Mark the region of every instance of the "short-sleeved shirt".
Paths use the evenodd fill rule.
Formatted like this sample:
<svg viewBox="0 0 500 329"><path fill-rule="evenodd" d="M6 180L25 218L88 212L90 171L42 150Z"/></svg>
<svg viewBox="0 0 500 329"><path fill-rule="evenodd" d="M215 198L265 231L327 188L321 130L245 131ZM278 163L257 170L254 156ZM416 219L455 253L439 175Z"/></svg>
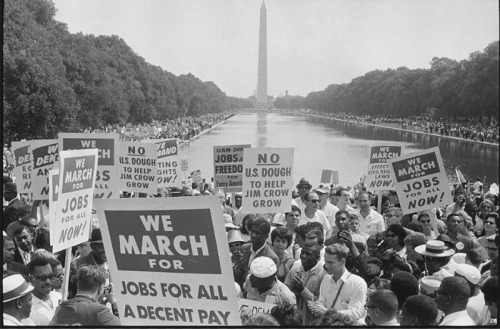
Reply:
<svg viewBox="0 0 500 329"><path fill-rule="evenodd" d="M357 215L359 219L360 227L359 229L361 233L365 233L371 236L379 232L382 232L386 230L385 222L381 214L372 209L371 208L368 215L364 219L358 208L353 214Z"/></svg>

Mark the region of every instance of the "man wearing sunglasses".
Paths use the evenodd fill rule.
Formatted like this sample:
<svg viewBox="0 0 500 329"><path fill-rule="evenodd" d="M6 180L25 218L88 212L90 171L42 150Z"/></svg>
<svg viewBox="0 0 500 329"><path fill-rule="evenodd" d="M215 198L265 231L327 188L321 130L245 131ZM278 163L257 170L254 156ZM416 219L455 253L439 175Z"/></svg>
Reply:
<svg viewBox="0 0 500 329"><path fill-rule="evenodd" d="M55 314L55 310L62 298L61 294L52 290L52 284L51 282L54 277L53 271L48 259L41 257L35 257L28 265L29 277L29 281L34 288L33 292L33 304L29 318L22 320L21 322L26 325L47 326Z"/></svg>
<svg viewBox="0 0 500 329"><path fill-rule="evenodd" d="M317 222L321 223L323 227L323 231L324 235L328 237L331 232L331 227L329 222L325 214L319 209L320 205L320 198L316 192L309 192L304 195L305 204L305 208L303 212L298 225L306 224L309 222Z"/></svg>

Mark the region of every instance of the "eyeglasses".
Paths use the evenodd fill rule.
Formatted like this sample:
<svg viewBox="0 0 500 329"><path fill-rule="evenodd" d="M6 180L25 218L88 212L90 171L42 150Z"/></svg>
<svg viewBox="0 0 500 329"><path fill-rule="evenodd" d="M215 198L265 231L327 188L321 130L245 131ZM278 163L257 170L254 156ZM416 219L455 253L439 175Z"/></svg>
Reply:
<svg viewBox="0 0 500 329"><path fill-rule="evenodd" d="M419 222L424 223L430 223L430 220L422 220Z"/></svg>
<svg viewBox="0 0 500 329"><path fill-rule="evenodd" d="M369 308L373 308L374 309L378 308L378 307L367 305L365 303L364 307L367 311Z"/></svg>
<svg viewBox="0 0 500 329"><path fill-rule="evenodd" d="M499 249L495 247L489 247L489 246L485 248L488 250L492 251L496 251Z"/></svg>
<svg viewBox="0 0 500 329"><path fill-rule="evenodd" d="M64 274L64 272L57 275L54 275L54 278L60 281L63 280Z"/></svg>
<svg viewBox="0 0 500 329"><path fill-rule="evenodd" d="M307 200L314 203L318 203L321 201L319 199L315 199L313 200Z"/></svg>
<svg viewBox="0 0 500 329"><path fill-rule="evenodd" d="M34 275L32 276L38 280L43 282L47 280L47 279L52 280L54 278L54 274L49 274L51 275L39 275L41 276Z"/></svg>
<svg viewBox="0 0 500 329"><path fill-rule="evenodd" d="M397 217L395 215L391 214L385 214L384 217L390 218L393 217Z"/></svg>
<svg viewBox="0 0 500 329"><path fill-rule="evenodd" d="M494 225L497 223L494 221L485 221L485 224Z"/></svg>

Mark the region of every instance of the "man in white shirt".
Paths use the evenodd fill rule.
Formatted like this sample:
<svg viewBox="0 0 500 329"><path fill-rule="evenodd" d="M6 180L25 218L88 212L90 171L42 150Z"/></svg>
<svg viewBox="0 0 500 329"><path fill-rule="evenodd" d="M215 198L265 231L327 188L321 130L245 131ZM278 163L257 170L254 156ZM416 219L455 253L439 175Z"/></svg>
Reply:
<svg viewBox="0 0 500 329"><path fill-rule="evenodd" d="M343 314L347 315L354 321L362 321L366 314L364 306L366 301L367 293L367 283L360 277L347 271L345 265L349 250L345 245L336 243L326 248L324 257L325 263L324 267L328 274L323 279L320 288L318 301L310 304L311 312L317 317L322 316L328 309L332 308Z"/></svg>
<svg viewBox="0 0 500 329"><path fill-rule="evenodd" d="M37 257L32 260L28 266L29 274L29 282L34 286L33 295L33 304L29 318L21 321L24 325L48 326L55 313L55 310L62 298L61 294L51 290L52 288L51 281L54 277L50 263L47 259Z"/></svg>
<svg viewBox="0 0 500 329"><path fill-rule="evenodd" d="M312 190L312 186L306 178L301 178L299 182L296 186L299 195L300 196L294 199L293 199L292 203L293 205L293 200L299 208L301 208L302 213L304 212L305 204L305 195Z"/></svg>
<svg viewBox="0 0 500 329"><path fill-rule="evenodd" d="M477 268L471 265L467 264L456 264L455 271L455 276L461 277L467 280L471 291L471 295L468 302L467 307L467 312L469 316L473 319L476 325L482 325L482 314L485 310L484 294L479 290L478 284L481 277L481 274Z"/></svg>
<svg viewBox="0 0 500 329"><path fill-rule="evenodd" d="M327 218L331 228L332 228L332 231L327 233L327 236L329 236L336 233L335 224L335 215L338 210L339 212L339 208L334 205L330 202L328 197L329 195L328 189L327 189L323 187L321 188L317 188L315 191L317 195L318 195L320 199L320 203L318 209L322 211L325 215Z"/></svg>
<svg viewBox="0 0 500 329"><path fill-rule="evenodd" d="M356 210L350 204L350 195L346 188L341 187L337 187L336 192L337 203L336 206L341 210L346 210L350 214L354 213Z"/></svg>
<svg viewBox="0 0 500 329"><path fill-rule="evenodd" d="M373 235L379 232L382 232L386 230L386 225L384 220L381 214L374 210L370 208L371 202L371 195L365 191L361 191L358 196L357 201L358 209L354 212L358 217L360 221L360 231L369 235Z"/></svg>
<svg viewBox="0 0 500 329"><path fill-rule="evenodd" d="M456 276L449 277L445 277L436 293L436 302L439 310L443 311L445 316L439 326L473 326L476 324L473 320L467 313L467 305L470 294L470 290L468 282L464 278Z"/></svg>
<svg viewBox="0 0 500 329"><path fill-rule="evenodd" d="M331 233L331 227L327 218L323 212L319 208L320 200L318 194L314 192L309 192L304 195L305 201L305 207L298 224L299 226L305 224L309 222L317 222L321 223L323 227L323 231L324 235L328 237L328 233Z"/></svg>

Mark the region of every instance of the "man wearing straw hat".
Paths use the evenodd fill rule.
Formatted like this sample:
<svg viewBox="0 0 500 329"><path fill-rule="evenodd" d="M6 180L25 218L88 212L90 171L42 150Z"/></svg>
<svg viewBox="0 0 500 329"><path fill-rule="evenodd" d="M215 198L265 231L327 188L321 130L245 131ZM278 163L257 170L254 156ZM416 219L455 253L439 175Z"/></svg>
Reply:
<svg viewBox="0 0 500 329"><path fill-rule="evenodd" d="M423 256L426 268L425 275L432 275L440 277L448 277L454 275L447 271L442 267L450 262L451 257L455 252L452 248L446 247L444 241L435 240L431 240L426 242L426 244L415 247L415 251Z"/></svg>
<svg viewBox="0 0 500 329"><path fill-rule="evenodd" d="M32 293L33 287L27 283L25 279L19 274L14 274L3 279L3 326L22 326L21 320L29 317L32 305Z"/></svg>

